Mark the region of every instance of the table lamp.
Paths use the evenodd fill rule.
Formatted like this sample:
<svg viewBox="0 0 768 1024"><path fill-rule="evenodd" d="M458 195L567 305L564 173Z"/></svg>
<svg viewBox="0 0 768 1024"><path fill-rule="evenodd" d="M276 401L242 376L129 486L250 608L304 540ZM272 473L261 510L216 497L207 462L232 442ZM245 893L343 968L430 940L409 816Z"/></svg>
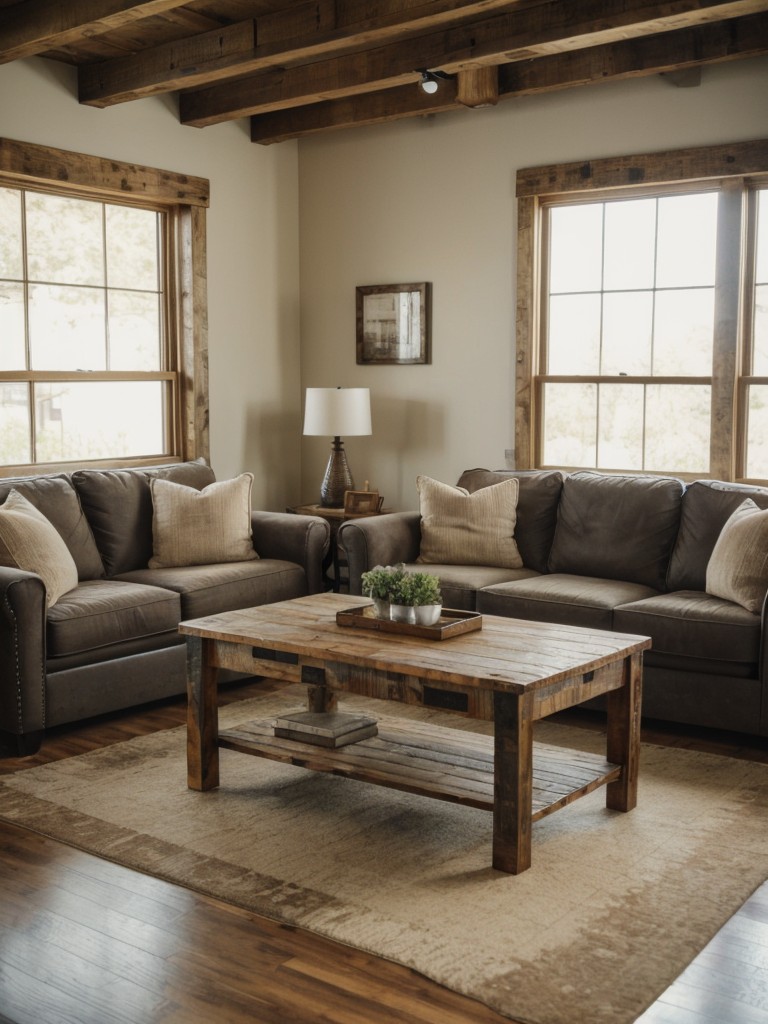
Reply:
<svg viewBox="0 0 768 1024"><path fill-rule="evenodd" d="M354 489L354 482L349 468L341 436L371 435L370 393L368 388L306 388L306 395L303 434L310 436L333 436L331 452L320 491L320 506L330 508L344 507L344 491Z"/></svg>

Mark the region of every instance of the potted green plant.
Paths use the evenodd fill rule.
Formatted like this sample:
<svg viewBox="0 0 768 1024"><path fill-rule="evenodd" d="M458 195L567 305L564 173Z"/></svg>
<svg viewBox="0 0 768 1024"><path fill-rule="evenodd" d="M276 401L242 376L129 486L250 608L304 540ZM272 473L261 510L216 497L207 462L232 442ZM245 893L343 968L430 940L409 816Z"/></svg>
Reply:
<svg viewBox="0 0 768 1024"><path fill-rule="evenodd" d="M439 618L442 606L439 578L431 573L413 572L404 574L395 583L391 592L391 616L393 620L432 626Z"/></svg>
<svg viewBox="0 0 768 1024"><path fill-rule="evenodd" d="M400 581L406 574L402 563L394 566L384 566L378 565L362 574L361 579L363 595L372 597L375 615L380 618L390 618L390 607L393 600L393 595L398 589Z"/></svg>
<svg viewBox="0 0 768 1024"><path fill-rule="evenodd" d="M442 609L442 597L439 577L431 573L419 572L411 574L408 578L408 591L409 603L414 607L414 615L416 623L422 625L434 625L439 619Z"/></svg>

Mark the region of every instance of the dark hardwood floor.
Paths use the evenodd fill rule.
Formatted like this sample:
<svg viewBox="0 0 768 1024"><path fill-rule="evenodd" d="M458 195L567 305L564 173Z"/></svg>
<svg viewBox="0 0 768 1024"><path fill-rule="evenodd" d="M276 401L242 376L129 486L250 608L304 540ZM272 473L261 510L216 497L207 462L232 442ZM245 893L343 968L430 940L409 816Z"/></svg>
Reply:
<svg viewBox="0 0 768 1024"><path fill-rule="evenodd" d="M321 1024L500 1024L507 1020L475 1002L452 993L397 965L268 920L94 857L19 828L0 824L0 1024L241 1024ZM662 997L639 1019L644 1024L768 1024L768 883L760 888ZM184 722L185 702L181 699L49 732L41 752L33 758L0 760L0 774L64 758ZM725 734L659 726L644 728L644 740L768 762L768 743ZM222 690L222 704L279 686L264 681ZM572 711L558 717L600 729L600 715Z"/></svg>

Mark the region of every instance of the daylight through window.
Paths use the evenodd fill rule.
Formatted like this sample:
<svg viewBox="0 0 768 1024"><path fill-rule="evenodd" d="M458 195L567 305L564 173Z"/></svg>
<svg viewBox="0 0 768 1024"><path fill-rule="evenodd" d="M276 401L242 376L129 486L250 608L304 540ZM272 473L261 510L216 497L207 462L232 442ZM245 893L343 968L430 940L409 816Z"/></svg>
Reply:
<svg viewBox="0 0 768 1024"><path fill-rule="evenodd" d="M163 283L164 219L162 212L11 188L0 188L0 368L5 376L20 373L23 379L3 381L0 393L0 460L4 465L59 462L167 454L169 450L166 410L164 371L165 308Z"/></svg>
<svg viewBox="0 0 768 1024"><path fill-rule="evenodd" d="M765 173L731 174L726 178L705 174L697 163L719 166L755 160L755 146L764 171L768 166L768 143L736 145L733 162L706 155L721 151L694 151L519 172L518 332L516 438L518 467L544 466L674 474L687 478L703 477L768 479L768 191ZM689 176L670 174L670 166L678 166ZM630 174L643 185L625 184Z"/></svg>

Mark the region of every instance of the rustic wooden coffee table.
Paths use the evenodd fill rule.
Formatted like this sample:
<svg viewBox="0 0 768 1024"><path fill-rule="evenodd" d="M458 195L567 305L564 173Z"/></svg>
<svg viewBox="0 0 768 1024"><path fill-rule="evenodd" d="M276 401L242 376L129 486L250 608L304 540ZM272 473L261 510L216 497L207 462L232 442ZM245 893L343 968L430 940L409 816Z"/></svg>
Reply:
<svg viewBox="0 0 768 1024"><path fill-rule="evenodd" d="M368 599L327 593L188 621L179 626L189 645L188 786L194 790L209 790L219 785L219 748L225 748L493 811L493 867L516 874L531 866L531 823L605 784L609 809L629 812L637 801L642 660L649 638L483 615L481 629L440 641L337 625L336 612L371 603ZM402 720L393 728L380 726L378 736L332 750L273 735L272 719L218 732L217 670L230 669L308 685L308 709L317 712L335 710L340 692L453 711L464 716L494 721L494 738ZM533 722L602 694L607 696L607 757L536 744L534 755Z"/></svg>

